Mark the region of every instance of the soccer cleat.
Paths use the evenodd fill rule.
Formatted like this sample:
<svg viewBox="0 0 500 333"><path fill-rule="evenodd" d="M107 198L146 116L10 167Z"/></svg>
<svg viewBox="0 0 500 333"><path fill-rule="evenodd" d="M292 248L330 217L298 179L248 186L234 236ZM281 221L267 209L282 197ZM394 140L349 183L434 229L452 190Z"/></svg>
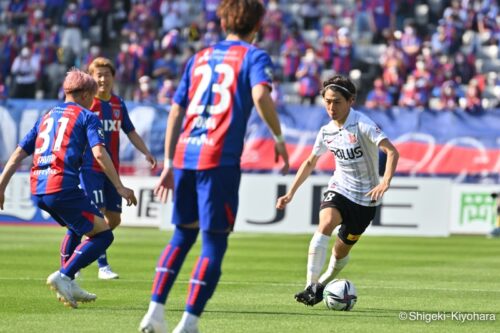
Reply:
<svg viewBox="0 0 500 333"><path fill-rule="evenodd" d="M146 333L167 333L167 327L165 322L163 319L159 320L153 317L147 313L143 318L139 326L139 332Z"/></svg>
<svg viewBox="0 0 500 333"><path fill-rule="evenodd" d="M71 280L72 287L72 294L74 299L78 302L85 303L95 301L97 297L95 294L87 292L87 291L83 289L77 284L75 280ZM64 302L64 298L62 296L58 291L56 295L59 301Z"/></svg>
<svg viewBox="0 0 500 333"><path fill-rule="evenodd" d="M73 280L71 284L73 298L78 302L85 303L95 301L97 297L95 294L87 292L87 291L83 289L77 284L75 280Z"/></svg>
<svg viewBox="0 0 500 333"><path fill-rule="evenodd" d="M98 274L98 278L101 279L105 280L118 279L119 277L119 275L111 270L111 268L108 264L108 266L106 266L99 268Z"/></svg>
<svg viewBox="0 0 500 333"><path fill-rule="evenodd" d="M306 287L306 289L296 294L295 293L295 297L296 301L304 304L308 306L313 306L323 300L323 293L324 287L322 284L318 283L313 283Z"/></svg>
<svg viewBox="0 0 500 333"><path fill-rule="evenodd" d="M72 293L72 287L71 280L69 277L61 275L60 271L57 271L48 276L46 283L50 286L51 289L56 291L60 297L60 299L64 304L73 308L77 308L77 303Z"/></svg>

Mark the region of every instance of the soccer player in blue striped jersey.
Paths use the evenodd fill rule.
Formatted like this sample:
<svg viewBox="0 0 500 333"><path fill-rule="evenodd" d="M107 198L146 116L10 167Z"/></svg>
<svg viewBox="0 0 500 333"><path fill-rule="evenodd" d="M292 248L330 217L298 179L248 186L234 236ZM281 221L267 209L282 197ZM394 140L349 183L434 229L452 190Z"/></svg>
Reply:
<svg viewBox="0 0 500 333"><path fill-rule="evenodd" d="M119 156L120 142L120 131L124 132L135 147L142 153L153 169L156 165L156 159L150 152L143 140L137 133L129 117L128 111L124 101L118 96L113 93L115 70L114 66L108 58L98 57L89 66L89 73L98 84L98 89L90 109L100 120L104 131L105 147L113 162L115 168L119 173L120 160ZM106 222L113 231L121 222L122 199L95 159L90 151L86 151L81 170L80 177L82 188L104 215ZM69 230L61 245L61 262L67 261L68 255L80 242L80 238ZM118 274L112 270L108 262L107 254L103 253L97 261L99 267L98 278L106 280L119 278Z"/></svg>
<svg viewBox="0 0 500 333"><path fill-rule="evenodd" d="M91 150L93 155L120 195L127 200L128 205L138 203L132 190L124 187L104 146L104 136L101 124L96 116L87 109L91 104L98 86L91 76L78 70L71 70L66 76L63 86L66 96L65 102L53 108L42 116L21 142L9 159L0 178L0 209L3 209L5 189L10 179L24 158L33 154L33 164L30 175L31 189L33 199L41 209L45 210L60 224L66 227L81 238L85 234L88 238L72 251L69 258L60 269L49 276L47 282L57 293L61 301L70 306L76 308L78 302L86 302L95 300L96 296L81 289L74 280L75 273L93 262L113 242L113 234L97 208L79 187L79 174L83 155L86 150Z"/></svg>
<svg viewBox="0 0 500 333"><path fill-rule="evenodd" d="M247 121L251 111L254 106L275 137L276 162L280 156L284 163L280 172L287 173L289 167L287 150L282 136L280 123L270 95L273 65L268 54L251 44L260 27L265 10L260 0L222 0L218 8L221 25L227 36L225 40L198 52L189 60L176 92L169 116L165 141L165 165L155 192L164 202L172 189L174 201L172 222L175 226L174 235L158 259L149 309L138 327L140 332L167 332L167 326L164 319L164 304L187 254L200 233L202 240L201 254L193 269L184 314L173 332L198 333L198 322L207 302L214 292L219 280L223 258L227 248L228 236L233 229L238 206L238 192L240 180L240 158L242 153Z"/></svg>

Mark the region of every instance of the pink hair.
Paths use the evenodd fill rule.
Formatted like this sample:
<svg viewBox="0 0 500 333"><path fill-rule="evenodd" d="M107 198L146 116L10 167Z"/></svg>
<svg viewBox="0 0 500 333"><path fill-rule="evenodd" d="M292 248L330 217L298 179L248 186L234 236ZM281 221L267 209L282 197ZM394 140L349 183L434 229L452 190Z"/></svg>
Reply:
<svg viewBox="0 0 500 333"><path fill-rule="evenodd" d="M93 78L88 74L78 69L72 68L67 74L65 79L63 83L63 89L66 94L70 94L78 92L89 92L95 94L98 88L97 84Z"/></svg>

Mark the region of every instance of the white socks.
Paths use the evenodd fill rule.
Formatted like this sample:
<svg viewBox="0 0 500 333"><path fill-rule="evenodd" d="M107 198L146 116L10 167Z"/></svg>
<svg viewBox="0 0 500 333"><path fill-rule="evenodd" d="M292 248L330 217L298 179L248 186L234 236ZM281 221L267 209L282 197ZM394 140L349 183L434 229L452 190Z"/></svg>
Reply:
<svg viewBox="0 0 500 333"><path fill-rule="evenodd" d="M308 255L307 272L307 282L306 287L312 283L317 283L322 270L326 259L326 255L329 247L329 241L331 237L324 235L319 232L315 232L310 242Z"/></svg>
<svg viewBox="0 0 500 333"><path fill-rule="evenodd" d="M319 279L319 282L323 285L325 285L330 281L334 279L338 274L347 264L349 260L349 254L345 257L340 259L336 259L334 255L332 253L328 267L324 274L323 273Z"/></svg>
<svg viewBox="0 0 500 333"><path fill-rule="evenodd" d="M165 305L163 304L151 301L150 300L148 311L147 313L153 318L159 319L163 320L164 316L164 311Z"/></svg>

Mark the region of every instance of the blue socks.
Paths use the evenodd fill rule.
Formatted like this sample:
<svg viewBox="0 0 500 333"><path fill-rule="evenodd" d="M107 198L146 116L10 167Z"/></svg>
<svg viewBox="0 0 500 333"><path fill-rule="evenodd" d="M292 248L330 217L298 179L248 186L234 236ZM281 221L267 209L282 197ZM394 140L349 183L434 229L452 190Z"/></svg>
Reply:
<svg viewBox="0 0 500 333"><path fill-rule="evenodd" d="M65 263L60 270L61 273L73 279L76 272L87 266L98 258L111 244L114 238L113 234L111 230L108 230L101 232L86 240L76 247L72 255Z"/></svg>
<svg viewBox="0 0 500 333"><path fill-rule="evenodd" d="M98 266L100 268L108 266L107 256L106 251L99 256L97 260Z"/></svg>
<svg viewBox="0 0 500 333"><path fill-rule="evenodd" d="M203 231L202 236L202 253L193 269L189 287L188 297L185 311L190 313L199 317L203 311L206 304L213 294L215 290L222 272L221 271L222 262L228 243L228 233L212 233Z"/></svg>
<svg viewBox="0 0 500 333"><path fill-rule="evenodd" d="M199 229L190 229L177 226L170 242L163 251L157 263L156 272L151 292L152 294L151 301L158 303L165 304L167 296L175 280L187 254L196 240L198 235Z"/></svg>
<svg viewBox="0 0 500 333"><path fill-rule="evenodd" d="M81 243L81 238L83 238L70 229L68 229L66 235L65 235L61 244L60 250L61 260L61 266L64 266L65 264L69 259L73 253L76 247Z"/></svg>

